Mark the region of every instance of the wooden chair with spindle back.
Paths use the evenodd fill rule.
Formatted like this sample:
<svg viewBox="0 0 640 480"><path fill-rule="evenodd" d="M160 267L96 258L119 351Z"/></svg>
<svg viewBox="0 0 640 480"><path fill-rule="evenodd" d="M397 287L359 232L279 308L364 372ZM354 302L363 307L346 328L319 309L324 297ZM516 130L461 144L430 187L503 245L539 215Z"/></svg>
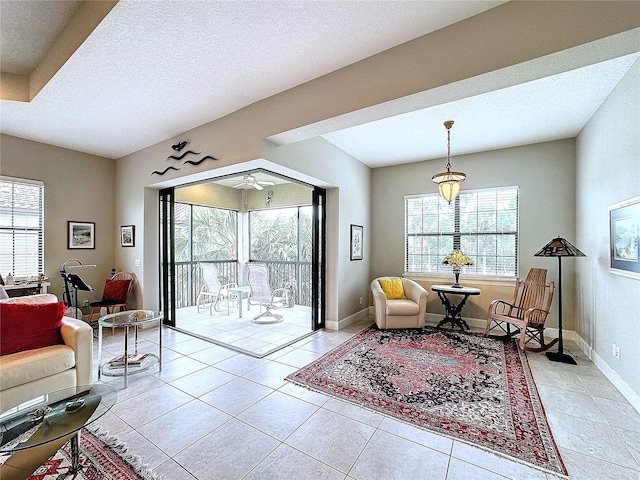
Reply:
<svg viewBox="0 0 640 480"><path fill-rule="evenodd" d="M546 281L547 269L531 268L525 280L517 279L513 296L510 302L499 300L493 300L489 306L485 336L489 336L490 331L495 328L499 328L505 335L490 335L494 338L509 339L519 334L519 346L524 350L536 352L545 351L557 342L557 338L546 344L544 334L545 322L549 314L554 292L554 283ZM511 331L511 325L516 327L516 331ZM528 345L533 341L537 346Z"/></svg>

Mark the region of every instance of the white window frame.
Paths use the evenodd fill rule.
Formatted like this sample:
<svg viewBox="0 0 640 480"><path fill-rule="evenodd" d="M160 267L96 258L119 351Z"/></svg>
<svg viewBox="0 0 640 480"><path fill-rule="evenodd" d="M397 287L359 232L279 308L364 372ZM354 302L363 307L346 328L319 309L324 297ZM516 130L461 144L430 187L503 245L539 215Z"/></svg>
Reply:
<svg viewBox="0 0 640 480"><path fill-rule="evenodd" d="M7 241L3 242L0 254L0 273L4 275L12 273L14 277L26 277L35 275L44 274L44 182L4 176L0 176L0 233ZM26 251L27 242L21 243L19 239L20 235L37 236L37 259L35 263L28 259L33 255L33 251ZM27 207L27 211L19 212L19 201L20 187L36 187L35 192L36 198L29 196L22 200L23 204ZM28 209L38 208L35 215L29 213ZM30 218L33 222L21 222L21 218ZM20 251L21 247L25 251Z"/></svg>
<svg viewBox="0 0 640 480"><path fill-rule="evenodd" d="M470 267L463 267L462 271L465 277L487 280L511 280L518 276L519 196L518 186L501 187L461 191L459 195L450 205L436 193L404 196L405 220L405 244L404 269L407 276L427 276L434 277L451 276L452 266L441 265L444 258L450 251L462 249L475 263ZM496 215L496 230L468 231L464 233L464 227L460 227L461 205L467 205L467 220L472 213L483 212ZM498 198L502 195L511 198L512 208L506 210L492 209L490 203L482 200L494 195ZM483 253L479 251L479 242L486 236L495 238L496 250ZM418 215L410 215L409 203L416 203L415 199L420 199L421 207L430 206L428 213L424 211ZM425 254L426 243L413 241L410 238L426 237L431 238ZM509 255L498 254L498 244L509 246ZM509 218L509 222L498 221L500 211ZM515 230L502 228L507 222L512 228L515 224ZM416 216L422 219L421 226L416 226ZM479 209L477 201L481 202L482 206L490 210ZM515 194L515 208L512 206ZM427 225L427 217L431 220ZM487 263L491 265L487 270Z"/></svg>

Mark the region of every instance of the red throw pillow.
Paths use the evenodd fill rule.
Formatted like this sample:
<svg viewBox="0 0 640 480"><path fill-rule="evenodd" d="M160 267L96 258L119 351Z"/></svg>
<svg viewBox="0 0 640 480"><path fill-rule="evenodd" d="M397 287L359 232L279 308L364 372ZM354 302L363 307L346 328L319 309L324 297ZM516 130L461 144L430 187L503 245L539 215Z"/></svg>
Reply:
<svg viewBox="0 0 640 480"><path fill-rule="evenodd" d="M131 280L116 280L106 279L102 302L126 303L128 295L129 285L130 287Z"/></svg>
<svg viewBox="0 0 640 480"><path fill-rule="evenodd" d="M66 305L62 302L42 304L18 304L4 303L0 304L0 355L2 355L64 343L60 332L61 320L66 310Z"/></svg>

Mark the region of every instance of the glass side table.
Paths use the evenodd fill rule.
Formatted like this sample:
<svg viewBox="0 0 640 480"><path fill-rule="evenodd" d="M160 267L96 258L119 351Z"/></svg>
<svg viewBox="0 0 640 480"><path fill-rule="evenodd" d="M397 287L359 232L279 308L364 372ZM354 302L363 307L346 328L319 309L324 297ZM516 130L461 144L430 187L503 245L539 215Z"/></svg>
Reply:
<svg viewBox="0 0 640 480"><path fill-rule="evenodd" d="M117 392L112 386L101 384L72 387L47 393L24 402L0 414L0 455L11 455L0 467L0 478L26 478L71 438L71 465L65 475L72 475L81 470L82 466L79 461L79 450L81 429L93 423L107 413L116 402Z"/></svg>
<svg viewBox="0 0 640 480"><path fill-rule="evenodd" d="M143 372L156 365L161 369L162 341L162 326L163 312L148 310L136 310L114 313L101 317L98 322L99 327L98 340L98 356L99 360L98 371L98 381L102 375L109 376L124 376L124 388L128 386L128 376L134 374ZM124 345L124 354L103 363L102 352L103 327L121 327L125 328ZM138 328L142 324L159 321L159 340L158 353L144 352L138 352ZM129 331L132 326L134 330L134 346L133 353L129 354Z"/></svg>

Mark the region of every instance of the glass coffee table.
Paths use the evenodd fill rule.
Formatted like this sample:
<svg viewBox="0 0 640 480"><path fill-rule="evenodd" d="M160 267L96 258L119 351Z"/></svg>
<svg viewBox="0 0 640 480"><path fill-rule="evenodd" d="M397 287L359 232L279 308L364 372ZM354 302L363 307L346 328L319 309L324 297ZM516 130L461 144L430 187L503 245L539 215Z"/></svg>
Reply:
<svg viewBox="0 0 640 480"><path fill-rule="evenodd" d="M163 312L150 310L135 310L115 313L101 317L98 322L99 327L98 338L98 356L99 360L98 371L98 380L103 376L124 376L124 387L127 387L129 375L143 372L156 365L161 369L162 336L162 326ZM124 343L124 353L104 363L102 357L103 327L121 327L125 328ZM159 330L159 340L158 353L144 352L138 352L138 329L142 324L160 321ZM133 326L134 332L134 346L133 353L129 353L129 331Z"/></svg>
<svg viewBox="0 0 640 480"><path fill-rule="evenodd" d="M3 480L27 478L70 439L71 443L71 458L72 464L67 475L78 472L81 468L79 461L79 445L81 429L93 423L109 411L116 401L117 393L113 387L102 384L95 384L68 388L51 392L31 399L0 414L0 455L11 455L0 467L0 476Z"/></svg>

